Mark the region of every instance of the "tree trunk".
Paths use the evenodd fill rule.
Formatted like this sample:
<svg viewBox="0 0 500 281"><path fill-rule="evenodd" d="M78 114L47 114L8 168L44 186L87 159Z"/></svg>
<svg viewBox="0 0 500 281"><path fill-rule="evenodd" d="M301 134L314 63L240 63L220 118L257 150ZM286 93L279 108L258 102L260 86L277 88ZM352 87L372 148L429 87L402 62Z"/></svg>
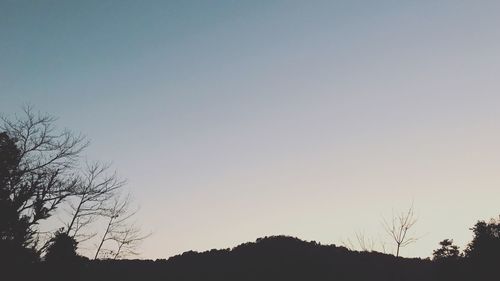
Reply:
<svg viewBox="0 0 500 281"><path fill-rule="evenodd" d="M94 258L94 260L96 260L104 242L105 242L106 238L113 220L113 217L111 217L105 232L99 245L96 251Z"/></svg>
<svg viewBox="0 0 500 281"><path fill-rule="evenodd" d="M69 225L68 224L68 228L66 234L67 235L69 236L69 234L73 226L76 219L79 214L80 210L83 200L84 199L81 199L77 208Z"/></svg>

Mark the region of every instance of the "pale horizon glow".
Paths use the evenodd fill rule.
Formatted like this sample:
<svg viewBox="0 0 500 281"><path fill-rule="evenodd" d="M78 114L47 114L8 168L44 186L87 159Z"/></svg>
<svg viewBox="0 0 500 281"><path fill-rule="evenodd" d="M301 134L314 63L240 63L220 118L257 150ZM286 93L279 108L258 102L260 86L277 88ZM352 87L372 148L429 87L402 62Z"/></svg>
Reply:
<svg viewBox="0 0 500 281"><path fill-rule="evenodd" d="M87 135L92 142L86 153L89 159L111 161L120 175L128 180L128 186L141 208L138 219L144 230L154 232L142 245L140 258L164 258L190 250L204 251L214 248L227 248L268 235L289 235L326 244L338 244L360 232L378 241L386 238L380 221L393 211L405 210L413 201L419 220L415 228L419 241L401 250L402 256L429 257L442 239L451 238L463 249L472 236L469 229L476 221L498 216L500 191L500 81L500 33L499 2L487 1L345 1L1 1L0 6L0 113L14 115L26 103L60 118L57 124Z"/></svg>

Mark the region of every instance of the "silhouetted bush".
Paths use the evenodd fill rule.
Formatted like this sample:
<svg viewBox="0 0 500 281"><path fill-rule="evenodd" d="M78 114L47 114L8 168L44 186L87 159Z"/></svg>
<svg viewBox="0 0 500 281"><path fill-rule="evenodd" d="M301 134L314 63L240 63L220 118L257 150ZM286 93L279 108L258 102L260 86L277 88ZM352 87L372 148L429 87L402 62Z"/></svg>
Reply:
<svg viewBox="0 0 500 281"><path fill-rule="evenodd" d="M441 280L456 280L461 275L461 271L459 270L459 266L463 261L458 246L453 244L453 240L446 239L438 243L441 247L433 251L433 260L435 263L436 270L435 271L435 275Z"/></svg>
<svg viewBox="0 0 500 281"><path fill-rule="evenodd" d="M59 231L55 234L55 237L51 239L49 247L47 248L47 252L45 257L45 261L49 263L57 263L62 264L73 263L78 260L78 256L76 252L77 248L77 243L74 238L70 237L65 232Z"/></svg>

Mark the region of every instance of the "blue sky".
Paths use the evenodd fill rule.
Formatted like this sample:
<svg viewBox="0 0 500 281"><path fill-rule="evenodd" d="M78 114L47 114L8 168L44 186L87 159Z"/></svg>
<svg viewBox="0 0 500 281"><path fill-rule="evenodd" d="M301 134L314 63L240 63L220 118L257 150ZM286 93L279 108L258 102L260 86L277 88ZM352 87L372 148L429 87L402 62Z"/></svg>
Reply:
<svg viewBox="0 0 500 281"><path fill-rule="evenodd" d="M25 102L59 117L59 124L87 135L93 142L87 152L88 158L113 162L141 206L140 220L144 228L155 233L143 244L142 257L165 257L185 251L228 247L266 235L284 234L335 244L361 230L378 241L385 239L380 218L407 207L413 200L420 219L416 229L421 241L401 251L406 256L429 256L440 240L452 237L462 246L472 237L468 229L477 220L497 216L500 176L499 89L500 57L499 2L492 1L68 1L0 1L0 113L15 114Z"/></svg>

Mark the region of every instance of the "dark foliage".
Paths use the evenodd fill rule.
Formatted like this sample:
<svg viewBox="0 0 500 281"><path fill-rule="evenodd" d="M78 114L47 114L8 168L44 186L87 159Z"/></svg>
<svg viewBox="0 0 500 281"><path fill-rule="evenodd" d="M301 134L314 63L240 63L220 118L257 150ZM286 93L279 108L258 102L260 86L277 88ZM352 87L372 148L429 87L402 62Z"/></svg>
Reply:
<svg viewBox="0 0 500 281"><path fill-rule="evenodd" d="M456 280L460 277L458 269L463 261L461 258L460 252L458 246L453 244L453 240L445 239L438 244L442 247L436 249L433 253L433 260L435 263L435 274L439 280Z"/></svg>
<svg viewBox="0 0 500 281"><path fill-rule="evenodd" d="M22 206L17 198L25 196L21 193L13 195L13 186L18 184L20 180L19 171L20 152L17 148L14 140L9 137L6 133L0 133L0 265L4 268L2 274L7 275L16 275L18 278L26 275L26 271L21 270L32 266L38 259L37 253L32 249L27 247L31 237L29 218L21 214L20 210Z"/></svg>
<svg viewBox="0 0 500 281"><path fill-rule="evenodd" d="M435 261L445 261L456 260L461 257L460 256L460 252L458 246L454 245L453 244L453 240L447 239L445 239L438 244L442 247L433 252L433 257Z"/></svg>
<svg viewBox="0 0 500 281"><path fill-rule="evenodd" d="M484 221L477 222L473 228L470 229L474 232L474 237L465 252L466 256L469 258L483 262L496 261L500 256L500 220L491 219L488 223Z"/></svg>
<svg viewBox="0 0 500 281"><path fill-rule="evenodd" d="M473 228L471 228L475 236L465 251L465 255L467 262L467 277L475 279L488 279L496 276L498 280L498 267L500 264L500 220L491 219L489 222L481 221L477 222Z"/></svg>
<svg viewBox="0 0 500 281"><path fill-rule="evenodd" d="M51 243L47 249L47 252L45 256L45 261L51 263L60 263L58 264L67 263L71 263L76 261L78 256L76 252L77 248L77 243L74 238L69 236L63 231L60 231L55 234L55 237L51 239Z"/></svg>
<svg viewBox="0 0 500 281"><path fill-rule="evenodd" d="M75 239L67 234L64 229L60 229L50 241L44 260L45 261L40 271L44 278L51 281L60 280L71 280L76 279L77 281L84 264L89 260L78 255L76 251L78 244Z"/></svg>
<svg viewBox="0 0 500 281"><path fill-rule="evenodd" d="M29 229L29 218L22 215L20 211L23 201L16 199L25 195L21 194L15 194L13 186L19 184L19 170L20 152L17 148L14 141L5 133L0 133L0 223L0 241L5 244L6 243L18 246L26 246L30 236Z"/></svg>

